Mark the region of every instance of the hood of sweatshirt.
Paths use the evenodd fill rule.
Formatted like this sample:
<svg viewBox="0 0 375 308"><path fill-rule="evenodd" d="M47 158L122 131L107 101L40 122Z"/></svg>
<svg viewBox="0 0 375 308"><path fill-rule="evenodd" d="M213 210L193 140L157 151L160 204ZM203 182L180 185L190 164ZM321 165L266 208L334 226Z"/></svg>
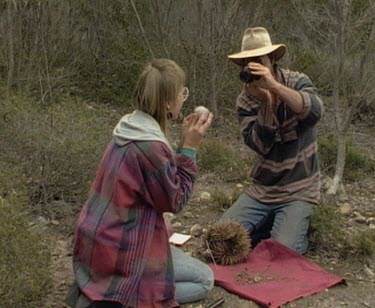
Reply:
<svg viewBox="0 0 375 308"><path fill-rule="evenodd" d="M116 126L113 131L113 137L116 144L121 146L125 145L130 142L135 141L159 141L165 143L172 151L172 147L162 131L159 124L153 117L148 114L144 112L136 109L133 113L124 115Z"/></svg>

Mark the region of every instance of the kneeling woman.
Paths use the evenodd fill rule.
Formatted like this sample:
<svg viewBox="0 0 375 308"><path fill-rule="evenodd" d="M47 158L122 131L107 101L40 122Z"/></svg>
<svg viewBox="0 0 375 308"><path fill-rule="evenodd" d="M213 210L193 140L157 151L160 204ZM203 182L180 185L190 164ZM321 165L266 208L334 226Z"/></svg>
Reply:
<svg viewBox="0 0 375 308"><path fill-rule="evenodd" d="M185 73L175 62L165 59L156 59L147 64L138 81L134 97L137 108L134 112L123 117L113 131L113 137L106 150L96 174L89 196L80 213L75 232L73 260L75 282L68 297L68 303L73 307L81 308L92 307L177 307L179 303L184 303L203 299L213 287L213 273L207 265L185 254L176 248L169 245L168 236L163 216L163 212L180 212L191 196L197 171L196 158L196 150L212 121L212 115L207 113L201 116L194 114L187 117L183 123L180 148L174 153L167 138L169 120L176 119L188 95L188 91L185 85Z"/></svg>

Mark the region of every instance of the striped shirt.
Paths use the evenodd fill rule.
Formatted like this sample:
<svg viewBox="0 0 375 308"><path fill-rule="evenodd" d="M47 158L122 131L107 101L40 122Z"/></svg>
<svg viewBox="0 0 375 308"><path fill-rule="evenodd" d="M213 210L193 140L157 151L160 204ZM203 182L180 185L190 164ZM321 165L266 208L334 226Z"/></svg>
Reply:
<svg viewBox="0 0 375 308"><path fill-rule="evenodd" d="M298 114L294 113L284 102L277 98L275 115L272 125L266 126L263 115L260 111L261 103L252 96L243 91L238 97L236 105L241 131L245 144L258 153L258 159L251 173L252 183L246 191L251 197L263 203L278 204L299 200L317 203L320 197L320 172L318 160L318 152L316 130L315 124L320 120L323 112L323 104L310 80L305 74L277 68L277 79L286 86L299 92L303 100L303 110Z"/></svg>

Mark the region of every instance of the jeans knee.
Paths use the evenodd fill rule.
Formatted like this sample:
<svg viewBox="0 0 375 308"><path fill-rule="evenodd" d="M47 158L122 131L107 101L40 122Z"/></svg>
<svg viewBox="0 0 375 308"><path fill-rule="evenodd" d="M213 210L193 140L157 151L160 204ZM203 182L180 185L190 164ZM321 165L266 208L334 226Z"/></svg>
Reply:
<svg viewBox="0 0 375 308"><path fill-rule="evenodd" d="M207 269L204 280L203 280L202 284L207 291L208 292L212 290L214 286L214 274L211 268L207 266Z"/></svg>
<svg viewBox="0 0 375 308"><path fill-rule="evenodd" d="M308 238L306 237L303 239L298 240L294 240L290 238L282 238L274 237L275 240L285 246L289 248L302 255L306 253L308 249Z"/></svg>

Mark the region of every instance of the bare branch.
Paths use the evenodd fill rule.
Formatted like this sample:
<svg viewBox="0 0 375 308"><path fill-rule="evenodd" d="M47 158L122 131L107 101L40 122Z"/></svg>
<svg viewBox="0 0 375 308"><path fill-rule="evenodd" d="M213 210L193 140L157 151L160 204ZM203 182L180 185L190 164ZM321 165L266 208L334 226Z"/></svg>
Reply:
<svg viewBox="0 0 375 308"><path fill-rule="evenodd" d="M155 58L154 54L147 38L147 36L143 26L138 12L133 0L129 0L132 6L134 12L136 16L139 26L139 27L141 31L148 49L149 53L151 54L152 58Z"/></svg>

